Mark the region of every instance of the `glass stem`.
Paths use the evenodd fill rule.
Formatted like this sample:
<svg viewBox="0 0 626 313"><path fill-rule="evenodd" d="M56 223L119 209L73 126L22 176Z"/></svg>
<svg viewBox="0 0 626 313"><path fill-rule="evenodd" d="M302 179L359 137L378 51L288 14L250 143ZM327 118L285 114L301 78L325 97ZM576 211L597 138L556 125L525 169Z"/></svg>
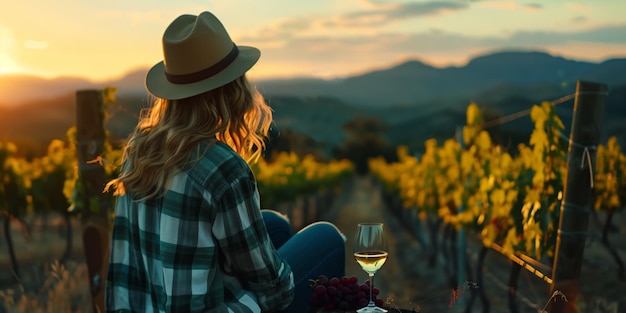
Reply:
<svg viewBox="0 0 626 313"><path fill-rule="evenodd" d="M374 279L374 273L368 273L370 278L370 300L368 305L369 307L373 307L375 306L375 302L373 300Z"/></svg>

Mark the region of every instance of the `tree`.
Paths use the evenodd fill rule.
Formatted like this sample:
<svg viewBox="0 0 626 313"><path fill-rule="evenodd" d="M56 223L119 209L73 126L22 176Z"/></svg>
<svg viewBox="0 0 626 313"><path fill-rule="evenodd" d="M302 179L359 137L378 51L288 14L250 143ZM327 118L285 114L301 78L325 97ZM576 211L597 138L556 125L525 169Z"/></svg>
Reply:
<svg viewBox="0 0 626 313"><path fill-rule="evenodd" d="M279 131L273 125L273 131L270 132L270 138L267 143L265 154L266 160L271 160L277 156L280 152L293 152L297 155L303 157L307 155L313 155L318 160L323 160L326 158L324 154L324 145L306 134L296 132L289 128Z"/></svg>
<svg viewBox="0 0 626 313"><path fill-rule="evenodd" d="M371 158L382 156L389 161L393 161L396 157L396 149L387 140L384 135L388 128L388 126L381 122L378 118L372 117L358 117L349 121L342 126L342 129L347 132L347 136L342 145L336 148L333 155L337 159L348 159L354 163L356 172L362 175L368 173L368 160Z"/></svg>

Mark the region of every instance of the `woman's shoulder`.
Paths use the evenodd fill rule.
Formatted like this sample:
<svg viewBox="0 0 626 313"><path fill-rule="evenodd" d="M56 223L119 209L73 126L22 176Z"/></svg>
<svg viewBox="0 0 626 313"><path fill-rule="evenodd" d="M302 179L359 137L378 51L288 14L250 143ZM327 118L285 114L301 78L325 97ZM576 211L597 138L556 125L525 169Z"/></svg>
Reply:
<svg viewBox="0 0 626 313"><path fill-rule="evenodd" d="M202 146L200 151L202 155L200 159L200 164L204 161L210 165L217 166L223 166L239 168L245 169L249 169L248 163L236 152L228 145L219 141L212 144L208 144L204 149Z"/></svg>
<svg viewBox="0 0 626 313"><path fill-rule="evenodd" d="M227 144L221 142L217 142L212 144L201 144L199 147L199 153L198 157L186 171L193 179L206 186L207 183L218 181L230 181L238 179L242 177L251 177L252 173L250 168L246 161Z"/></svg>

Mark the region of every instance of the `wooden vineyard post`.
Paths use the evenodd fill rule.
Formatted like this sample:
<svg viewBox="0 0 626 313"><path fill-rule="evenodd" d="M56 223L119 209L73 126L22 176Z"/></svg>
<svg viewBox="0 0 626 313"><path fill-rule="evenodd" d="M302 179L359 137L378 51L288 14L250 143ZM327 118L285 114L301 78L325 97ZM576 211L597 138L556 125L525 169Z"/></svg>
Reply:
<svg viewBox="0 0 626 313"><path fill-rule="evenodd" d="M552 276L553 280L550 292L560 291L566 296L567 302L558 297L550 305L550 313L579 313L577 304L580 288L579 278L581 270L589 217L592 207L593 171L595 167L596 147L599 143L601 118L608 89L605 84L579 81L577 85L569 143L567 162L567 174L563 194Z"/></svg>
<svg viewBox="0 0 626 313"><path fill-rule="evenodd" d="M77 116L76 127L77 154L79 175L79 179L82 189L82 213L88 216L83 227L82 239L88 271L93 306L95 312L104 312L104 285L106 277L110 236L108 222L108 216L110 201L107 194L102 192L106 181L104 169L98 162L92 162L102 155L105 141L104 120L104 107L101 90L79 90L76 94L76 112Z"/></svg>

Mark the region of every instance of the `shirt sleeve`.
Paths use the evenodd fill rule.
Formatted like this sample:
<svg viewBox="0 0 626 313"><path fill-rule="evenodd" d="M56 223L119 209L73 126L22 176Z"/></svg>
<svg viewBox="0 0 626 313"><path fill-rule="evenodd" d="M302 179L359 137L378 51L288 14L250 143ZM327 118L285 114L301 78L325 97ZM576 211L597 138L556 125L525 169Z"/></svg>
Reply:
<svg viewBox="0 0 626 313"><path fill-rule="evenodd" d="M223 270L230 275L237 276L244 288L251 291L255 294L260 307L264 311L285 310L294 299L294 285L293 274L290 267L278 254L271 242L260 211L260 199L256 183L253 177L244 176L235 180L227 186L218 201L219 208L213 227L213 232L219 244L220 249L223 254Z"/></svg>

